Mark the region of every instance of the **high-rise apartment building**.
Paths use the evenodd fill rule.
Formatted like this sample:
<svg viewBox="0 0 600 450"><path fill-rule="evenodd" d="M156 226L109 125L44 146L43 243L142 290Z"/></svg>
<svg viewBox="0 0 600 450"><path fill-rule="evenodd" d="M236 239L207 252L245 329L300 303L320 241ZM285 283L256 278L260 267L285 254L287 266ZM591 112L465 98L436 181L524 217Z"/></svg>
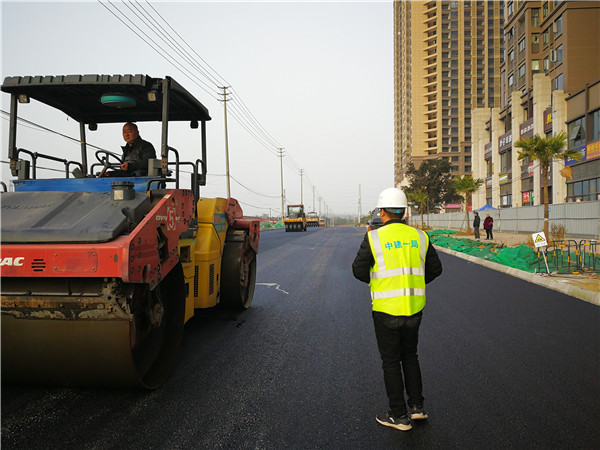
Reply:
<svg viewBox="0 0 600 450"><path fill-rule="evenodd" d="M458 175L471 172L471 113L474 108L499 106L500 97L500 67L503 48L504 2L472 1L398 1L394 2L394 53L395 111L395 185L403 184L409 163L413 162L417 166L425 159L442 157L451 163L453 174Z"/></svg>
<svg viewBox="0 0 600 450"><path fill-rule="evenodd" d="M549 202L600 200L600 94L600 1L505 1L505 55L500 66L501 90L500 107L491 109L476 109L473 113L473 176L487 180L485 184L473 197L473 207L479 207L487 203L495 207L518 207L542 204L542 185L549 185ZM569 148L581 151L581 161L553 161L547 181L543 182L538 161L518 160L519 149L512 148L515 141L535 135L545 136L558 135L561 131L567 134Z"/></svg>

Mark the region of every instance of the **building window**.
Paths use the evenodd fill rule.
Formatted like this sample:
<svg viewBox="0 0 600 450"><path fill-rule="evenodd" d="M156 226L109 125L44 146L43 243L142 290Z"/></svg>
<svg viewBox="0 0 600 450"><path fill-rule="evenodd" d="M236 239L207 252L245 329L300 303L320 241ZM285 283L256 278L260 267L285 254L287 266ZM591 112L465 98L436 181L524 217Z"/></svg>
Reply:
<svg viewBox="0 0 600 450"><path fill-rule="evenodd" d="M539 15L540 9L538 8L534 8L532 9L531 10L531 25L534 27L538 27L539 25Z"/></svg>
<svg viewBox="0 0 600 450"><path fill-rule="evenodd" d="M546 71L546 73L549 69L549 65L550 61L548 56L547 55L544 59L543 64L544 71Z"/></svg>
<svg viewBox="0 0 600 450"><path fill-rule="evenodd" d="M525 38L524 38L520 40L518 45L519 49L519 52L523 52L524 51L526 47L525 42Z"/></svg>
<svg viewBox="0 0 600 450"><path fill-rule="evenodd" d="M532 44L537 44L535 45L539 44L539 34L532 34Z"/></svg>
<svg viewBox="0 0 600 450"><path fill-rule="evenodd" d="M553 90L562 90L563 88L563 74L559 74L558 76L553 79Z"/></svg>
<svg viewBox="0 0 600 450"><path fill-rule="evenodd" d="M568 143L569 149L573 149L586 144L586 140L585 123L585 117L582 117L573 121L568 124Z"/></svg>
<svg viewBox="0 0 600 450"><path fill-rule="evenodd" d="M508 78L508 86L511 87L514 85L514 75L512 74L510 74Z"/></svg>
<svg viewBox="0 0 600 450"><path fill-rule="evenodd" d="M506 194L508 195L501 196L501 207L506 208L508 208L512 206L512 194Z"/></svg>
<svg viewBox="0 0 600 450"><path fill-rule="evenodd" d="M506 38L509 42L510 41L513 39L514 35L514 27L511 27L507 33L506 34Z"/></svg>
<svg viewBox="0 0 600 450"><path fill-rule="evenodd" d="M514 61L515 57L514 52L514 50L511 50L508 55L509 59L510 62Z"/></svg>
<svg viewBox="0 0 600 450"><path fill-rule="evenodd" d="M531 63L531 70L534 71L539 71L540 69L540 61L538 60L532 60Z"/></svg>
<svg viewBox="0 0 600 450"><path fill-rule="evenodd" d="M595 142L600 140L600 109L598 109L591 114L590 130L591 142Z"/></svg>
<svg viewBox="0 0 600 450"><path fill-rule="evenodd" d="M511 172L512 164L512 152L513 151L509 150L500 155L500 159L501 165L500 170L502 173L506 173Z"/></svg>
<svg viewBox="0 0 600 450"><path fill-rule="evenodd" d="M513 1L509 1L507 5L507 17L509 17L513 15L514 11L514 6Z"/></svg>
<svg viewBox="0 0 600 450"><path fill-rule="evenodd" d="M579 181L567 184L567 202L575 202L599 200L600 198L600 177L581 181Z"/></svg>
<svg viewBox="0 0 600 450"><path fill-rule="evenodd" d="M548 14L548 1L545 1L542 7L542 12L543 18L546 18Z"/></svg>
<svg viewBox="0 0 600 450"><path fill-rule="evenodd" d="M556 49L556 62L557 64L562 62L563 58L563 46L561 43Z"/></svg>
<svg viewBox="0 0 600 450"><path fill-rule="evenodd" d="M525 64L524 64L519 67L519 77L524 77L526 72L525 67L526 67Z"/></svg>
<svg viewBox="0 0 600 450"><path fill-rule="evenodd" d="M561 15L554 23L554 32L555 36L557 36L561 34L563 29L563 18Z"/></svg>
<svg viewBox="0 0 600 450"><path fill-rule="evenodd" d="M456 1L452 1L454 2L450 2L450 8L453 9L457 9L458 7L458 2Z"/></svg>
<svg viewBox="0 0 600 450"><path fill-rule="evenodd" d="M549 29L545 29L542 34L543 40L543 45L546 46L549 44Z"/></svg>

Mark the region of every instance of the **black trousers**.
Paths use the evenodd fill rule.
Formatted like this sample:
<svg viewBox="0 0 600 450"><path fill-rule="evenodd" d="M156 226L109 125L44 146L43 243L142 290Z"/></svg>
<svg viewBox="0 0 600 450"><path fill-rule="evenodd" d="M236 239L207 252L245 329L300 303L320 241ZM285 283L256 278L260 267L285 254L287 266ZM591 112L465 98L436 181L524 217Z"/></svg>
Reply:
<svg viewBox="0 0 600 450"><path fill-rule="evenodd" d="M422 395L422 378L417 354L418 334L422 316L422 311L412 316L395 316L373 311L373 317L375 330L379 351L381 355L385 386L389 402L389 407L393 415L397 417L407 413L404 391L406 391L409 406L422 406L424 399Z"/></svg>
<svg viewBox="0 0 600 450"><path fill-rule="evenodd" d="M492 229L486 229L486 239L490 239L493 240L493 233Z"/></svg>
<svg viewBox="0 0 600 450"><path fill-rule="evenodd" d="M480 238L480 234L479 227L474 227L474 236L477 240L478 239Z"/></svg>

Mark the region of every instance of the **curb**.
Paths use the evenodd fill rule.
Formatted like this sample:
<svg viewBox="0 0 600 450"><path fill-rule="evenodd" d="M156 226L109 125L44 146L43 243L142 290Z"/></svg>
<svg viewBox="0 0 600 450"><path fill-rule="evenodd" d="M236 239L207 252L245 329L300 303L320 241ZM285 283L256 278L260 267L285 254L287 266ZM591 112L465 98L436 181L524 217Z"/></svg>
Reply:
<svg viewBox="0 0 600 450"><path fill-rule="evenodd" d="M549 277L544 277L500 264L495 262L482 259L474 256L459 252L439 246L435 246L436 250L483 266L500 272L508 274L534 284L536 284L547 288L576 298L598 306L600 306L600 292L596 292L560 282Z"/></svg>

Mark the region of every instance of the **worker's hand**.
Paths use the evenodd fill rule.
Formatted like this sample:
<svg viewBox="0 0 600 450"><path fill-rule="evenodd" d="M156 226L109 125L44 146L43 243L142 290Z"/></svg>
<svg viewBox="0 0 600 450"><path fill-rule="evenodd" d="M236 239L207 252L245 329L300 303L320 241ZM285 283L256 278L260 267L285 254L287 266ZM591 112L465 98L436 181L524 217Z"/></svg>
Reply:
<svg viewBox="0 0 600 450"><path fill-rule="evenodd" d="M120 164L120 168L125 171L129 170L128 169L128 162L123 162Z"/></svg>

